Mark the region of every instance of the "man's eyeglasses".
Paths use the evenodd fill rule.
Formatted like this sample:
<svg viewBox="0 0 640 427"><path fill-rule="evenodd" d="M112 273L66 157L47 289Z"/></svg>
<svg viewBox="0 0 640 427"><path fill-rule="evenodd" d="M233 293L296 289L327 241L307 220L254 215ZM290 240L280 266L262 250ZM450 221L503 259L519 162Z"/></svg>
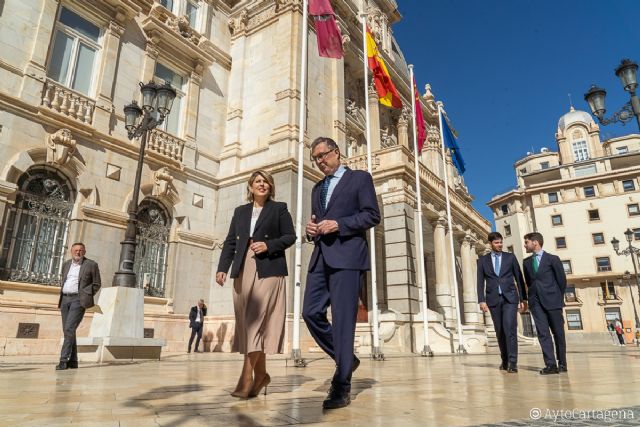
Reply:
<svg viewBox="0 0 640 427"><path fill-rule="evenodd" d="M312 156L311 159L317 163L323 161L326 157L326 156L332 152L337 150L339 148L335 148L319 154L315 156Z"/></svg>

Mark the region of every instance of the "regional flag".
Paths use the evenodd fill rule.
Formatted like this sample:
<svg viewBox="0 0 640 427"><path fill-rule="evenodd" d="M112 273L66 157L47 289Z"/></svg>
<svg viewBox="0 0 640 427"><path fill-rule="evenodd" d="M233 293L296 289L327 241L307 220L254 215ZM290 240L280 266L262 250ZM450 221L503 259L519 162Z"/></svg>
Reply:
<svg viewBox="0 0 640 427"><path fill-rule="evenodd" d="M316 30L319 55L323 57L339 59L343 58L342 36L335 19L335 15L329 0L309 0L309 14L313 16Z"/></svg>
<svg viewBox="0 0 640 427"><path fill-rule="evenodd" d="M422 152L422 148L425 140L426 140L426 130L425 123L420 101L420 94L417 88L416 82L414 76L413 84L414 88L414 92L415 118L416 127L417 141L418 154Z"/></svg>
<svg viewBox="0 0 640 427"><path fill-rule="evenodd" d="M367 27L367 48L368 64L373 73L376 90L378 94L380 103L386 106L394 108L402 108L402 103L399 95L391 79L385 63L380 54L372 34Z"/></svg>
<svg viewBox="0 0 640 427"><path fill-rule="evenodd" d="M455 166L461 176L465 171L465 164L460 152L460 149L457 143L456 138L451 130L445 117L441 110L440 115L440 121L442 125L442 133L445 145L450 151L452 158L453 165Z"/></svg>

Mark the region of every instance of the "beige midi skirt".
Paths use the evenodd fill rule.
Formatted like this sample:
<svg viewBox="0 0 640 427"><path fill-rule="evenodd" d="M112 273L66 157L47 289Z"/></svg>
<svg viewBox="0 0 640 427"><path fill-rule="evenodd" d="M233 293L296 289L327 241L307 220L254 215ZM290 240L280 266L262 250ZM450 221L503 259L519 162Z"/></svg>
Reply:
<svg viewBox="0 0 640 427"><path fill-rule="evenodd" d="M234 279L233 303L236 320L232 351L244 354L259 351L269 354L283 353L283 347L285 327L285 280L283 276L258 279L254 252L248 247L243 267L238 278Z"/></svg>

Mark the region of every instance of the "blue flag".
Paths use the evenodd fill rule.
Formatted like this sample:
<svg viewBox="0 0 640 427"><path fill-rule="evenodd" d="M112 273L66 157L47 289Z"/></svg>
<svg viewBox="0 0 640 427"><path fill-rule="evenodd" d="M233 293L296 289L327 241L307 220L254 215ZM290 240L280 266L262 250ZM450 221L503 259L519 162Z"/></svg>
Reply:
<svg viewBox="0 0 640 427"><path fill-rule="evenodd" d="M459 146L458 146L456 138L450 128L445 117L441 114L442 132L445 146L450 150L453 164L461 176L465 171L465 164L463 159L461 155Z"/></svg>

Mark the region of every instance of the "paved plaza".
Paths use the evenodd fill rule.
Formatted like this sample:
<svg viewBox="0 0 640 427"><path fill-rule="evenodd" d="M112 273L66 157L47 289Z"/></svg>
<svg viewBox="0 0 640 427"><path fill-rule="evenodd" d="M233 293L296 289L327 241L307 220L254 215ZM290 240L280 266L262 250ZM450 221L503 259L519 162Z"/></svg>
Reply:
<svg viewBox="0 0 640 427"><path fill-rule="evenodd" d="M498 355L437 356L432 358L387 355L387 360L381 362L365 359L354 377L351 406L341 409L324 412L321 408L333 370L332 362L318 354L307 354L310 364L305 368L295 368L282 357L269 362L268 369L273 379L267 394L248 400L240 400L228 395L235 385L241 364L238 355L216 353L168 354L161 360L102 366L82 363L78 370L54 371L55 357L0 357L0 426L50 426L71 424L85 426L186 426L203 425L238 426L315 425L348 426L404 426L417 425L440 426L495 425L640 425L640 351L635 347L610 347L568 350L569 374L542 376L538 374L543 357L533 348L519 358L519 374L508 374L498 370Z"/></svg>

